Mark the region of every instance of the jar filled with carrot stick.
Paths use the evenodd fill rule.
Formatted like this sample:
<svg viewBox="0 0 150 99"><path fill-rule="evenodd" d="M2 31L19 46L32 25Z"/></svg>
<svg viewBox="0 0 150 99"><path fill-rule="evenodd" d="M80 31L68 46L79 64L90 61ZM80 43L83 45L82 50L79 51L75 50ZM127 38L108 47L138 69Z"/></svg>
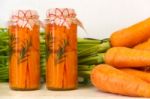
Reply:
<svg viewBox="0 0 150 99"><path fill-rule="evenodd" d="M49 9L47 12L47 18L45 21L46 40L47 57L46 64L46 85L48 89L55 90L67 90L76 89L77 87L77 44L77 25L81 25L80 21L76 18L75 10L66 8L58 9L60 8L55 8L53 9Z"/></svg>
<svg viewBox="0 0 150 99"><path fill-rule="evenodd" d="M32 10L18 10L13 13L10 19L8 27L9 31L10 41L10 51L9 70L9 84L11 89L20 90L32 90L39 89L40 85L40 42L39 35L40 23L38 19L39 17L36 11Z"/></svg>

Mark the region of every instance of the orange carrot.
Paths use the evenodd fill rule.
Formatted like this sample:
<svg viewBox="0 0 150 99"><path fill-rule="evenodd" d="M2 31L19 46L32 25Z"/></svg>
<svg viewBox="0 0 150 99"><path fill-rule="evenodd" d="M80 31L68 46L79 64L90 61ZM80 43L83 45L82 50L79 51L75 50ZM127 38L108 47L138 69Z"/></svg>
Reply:
<svg viewBox="0 0 150 99"><path fill-rule="evenodd" d="M149 39L150 37L150 18L147 19L142 21L136 24L121 30L117 31L113 33L112 34L110 38L111 44L112 46L117 47L123 46L128 47L132 47Z"/></svg>
<svg viewBox="0 0 150 99"><path fill-rule="evenodd" d="M36 25L33 27L34 31L32 31L28 30L28 32L31 38L32 47L30 48L29 49L28 56L29 54L28 59L28 69L27 67L28 73L28 82L27 87L31 89L38 88L39 88L40 82L40 56L39 58L40 52L40 45L39 41L40 43L39 36L39 27L40 26Z"/></svg>
<svg viewBox="0 0 150 99"><path fill-rule="evenodd" d="M148 72L146 72L134 69L128 68L124 68L126 69L119 69L122 71L131 75L141 78L143 80L148 82L149 84L150 82L150 73Z"/></svg>
<svg viewBox="0 0 150 99"><path fill-rule="evenodd" d="M12 74L10 75L9 76L9 84L11 88L16 88L18 85L19 80L18 77L15 76L20 74L16 71L20 71L17 69L19 69L16 64L18 63L18 59L15 57L18 57L18 53L15 53L11 55L11 58L9 68L9 74Z"/></svg>
<svg viewBox="0 0 150 99"><path fill-rule="evenodd" d="M64 88L69 89L73 89L77 88L77 26L76 24L72 24L71 27L71 29L66 29L65 32L67 36L68 45L66 47L66 51L65 56L66 54L65 61L65 65L66 63L65 67L65 71Z"/></svg>
<svg viewBox="0 0 150 99"><path fill-rule="evenodd" d="M61 61L63 62L57 63L57 64L55 68L56 68L56 72L55 75L56 73L55 80L55 86L54 87L59 89L63 88L63 81L64 77L62 76L64 76L64 72L65 62ZM64 59L65 58L61 59L64 60Z"/></svg>
<svg viewBox="0 0 150 99"><path fill-rule="evenodd" d="M150 52L148 51L134 49L123 47L112 47L114 48L110 48L106 53L104 59L106 64L112 65L116 67L141 67L150 66Z"/></svg>
<svg viewBox="0 0 150 99"><path fill-rule="evenodd" d="M109 65L105 64L102 64L97 66L92 70L91 75L91 80L93 85L100 90L106 92L108 92L122 95L133 96L150 97L150 84L143 80L142 80L139 78L128 74Z"/></svg>
<svg viewBox="0 0 150 99"><path fill-rule="evenodd" d="M65 63L66 61L65 70L65 75L67 79L64 80L65 84L64 83L64 88L71 89L75 89L77 86L77 55L76 57L77 53L74 51L70 52L67 52L66 55L67 56L66 59Z"/></svg>
<svg viewBox="0 0 150 99"><path fill-rule="evenodd" d="M150 51L150 39L148 39L148 40L133 47L135 49L142 50L146 50ZM142 67L139 69L142 69L144 71L150 71L150 67Z"/></svg>
<svg viewBox="0 0 150 99"><path fill-rule="evenodd" d="M49 57L48 55L46 67L46 85L49 90L49 88L53 88L54 85L55 87L55 78L56 74L55 76L56 70L55 68L56 64L55 66L56 62L55 60L56 58L56 54L52 53Z"/></svg>
<svg viewBox="0 0 150 99"><path fill-rule="evenodd" d="M145 50L150 50L150 39L146 41L137 45L133 47L134 49Z"/></svg>

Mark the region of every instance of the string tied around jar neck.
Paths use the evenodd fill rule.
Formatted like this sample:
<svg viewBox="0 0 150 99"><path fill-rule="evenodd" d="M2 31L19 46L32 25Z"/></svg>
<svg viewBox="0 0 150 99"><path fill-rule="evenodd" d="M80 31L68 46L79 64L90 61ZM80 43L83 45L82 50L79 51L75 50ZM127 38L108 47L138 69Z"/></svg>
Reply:
<svg viewBox="0 0 150 99"><path fill-rule="evenodd" d="M46 18L47 16L46 21L51 24L55 24L60 26L64 26L69 29L71 25L72 24L76 24L82 28L84 29L84 28L81 22L77 17L76 19L76 14L74 10L75 9L65 8L55 8L51 9L47 10Z"/></svg>
<svg viewBox="0 0 150 99"><path fill-rule="evenodd" d="M39 24L39 19L38 21L39 17L36 11L34 10L17 10L13 12L11 18L10 16L10 20L9 24L12 25L18 25L18 26L23 28L26 27L30 29L31 31L32 29L32 28L35 24Z"/></svg>

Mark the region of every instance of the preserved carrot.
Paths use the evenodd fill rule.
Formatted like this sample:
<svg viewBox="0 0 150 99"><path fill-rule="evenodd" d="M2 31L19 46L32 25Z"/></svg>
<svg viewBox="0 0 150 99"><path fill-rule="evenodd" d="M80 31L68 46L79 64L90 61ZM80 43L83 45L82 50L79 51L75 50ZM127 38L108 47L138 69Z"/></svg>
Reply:
<svg viewBox="0 0 150 99"><path fill-rule="evenodd" d="M47 58L46 71L46 78L52 78L50 79L46 79L46 84L49 84L50 89L53 85L54 87L55 81L54 83L55 79L55 75L54 77L55 69L54 71L55 67L54 69L55 63L54 59L55 60L56 59L55 56L57 56L53 53Z"/></svg>
<svg viewBox="0 0 150 99"><path fill-rule="evenodd" d="M69 57L66 57L66 69L65 67L66 71L65 74L66 72L66 81L65 79L66 83L66 84L63 85L67 88L72 88L72 87L76 88L77 86L76 87L77 83L77 76L76 78L77 72L76 73L77 69L77 58L73 57L78 53L76 53L72 51L73 52L69 52L65 54Z"/></svg>
<svg viewBox="0 0 150 99"><path fill-rule="evenodd" d="M40 52L39 46L40 48L39 41L39 25L38 16L36 12L31 10L18 10L17 13L13 14L9 25L10 44L11 52L10 56L9 69L9 76L10 80L9 83L11 88L17 90L31 90L38 89L40 86L40 54L39 50ZM26 20L27 23L25 25L23 21L22 23L17 22L21 20ZM13 21L17 19L17 21ZM33 23L30 23L31 22Z"/></svg>
<svg viewBox="0 0 150 99"><path fill-rule="evenodd" d="M71 25L72 29L64 31L67 33L68 40L70 41L68 46L66 48L66 56L69 56L67 57L66 58L66 78L69 79L65 81L67 81L65 85L64 86L68 87L66 88L76 87L78 87L74 85L77 85L77 76L76 78L77 72L76 73L77 69L77 62L78 64L77 60L76 56L77 58L77 48L74 46L77 46L77 38L74 37L77 37L77 25L73 24ZM72 33L71 35L69 34Z"/></svg>
<svg viewBox="0 0 150 99"><path fill-rule="evenodd" d="M46 30L46 37L47 55L46 74L46 85L48 89L59 90L64 90L73 89L77 88L77 24L79 24L75 22L75 24L72 19L73 18L75 18L75 14L73 9L59 9L55 8L57 9L51 9L48 13L48 18L51 18L51 15L54 15L54 17L60 18L62 21L64 17L64 22L59 24L59 21L54 23L49 20L46 21L45 32ZM67 21L66 23L66 17L72 21L69 25ZM68 15L64 16L65 14L62 13L68 13ZM61 12L61 16L60 13L56 13L58 12ZM52 12L57 12L55 13ZM73 20L76 21L78 20Z"/></svg>

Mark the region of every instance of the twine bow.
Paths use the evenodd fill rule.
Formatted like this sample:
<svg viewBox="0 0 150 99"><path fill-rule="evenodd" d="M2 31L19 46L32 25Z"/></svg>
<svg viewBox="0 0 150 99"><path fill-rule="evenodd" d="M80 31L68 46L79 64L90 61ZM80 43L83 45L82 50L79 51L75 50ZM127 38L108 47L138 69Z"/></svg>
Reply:
<svg viewBox="0 0 150 99"><path fill-rule="evenodd" d="M63 8L65 9L54 8L56 9L49 9L47 12L47 20L48 20L50 24L55 24L61 26L65 26L66 28L70 28L71 24L73 23L78 25L82 28L84 29L83 25L82 24L76 17L76 15L73 9Z"/></svg>
<svg viewBox="0 0 150 99"><path fill-rule="evenodd" d="M31 31L32 29L32 28L34 25L35 24L39 21L38 20L39 17L35 11L27 10L19 10L15 12L14 12L11 18L11 21L12 25L18 25L20 27L24 27L22 28L26 27L30 29Z"/></svg>

